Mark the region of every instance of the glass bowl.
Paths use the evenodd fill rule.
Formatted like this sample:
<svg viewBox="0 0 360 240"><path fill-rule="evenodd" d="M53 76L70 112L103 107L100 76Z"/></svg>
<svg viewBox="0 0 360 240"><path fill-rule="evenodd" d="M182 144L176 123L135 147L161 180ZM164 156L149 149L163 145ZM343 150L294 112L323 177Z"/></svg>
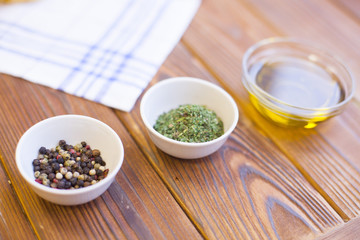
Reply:
<svg viewBox="0 0 360 240"><path fill-rule="evenodd" d="M339 114L352 97L354 93L354 81L348 69L344 64L331 54L327 52L297 40L286 38L270 38L261 41L250 47L244 54L242 64L243 71L242 82L249 95L250 100L255 107L263 116L277 124L282 126L311 128L315 127L319 123Z"/></svg>

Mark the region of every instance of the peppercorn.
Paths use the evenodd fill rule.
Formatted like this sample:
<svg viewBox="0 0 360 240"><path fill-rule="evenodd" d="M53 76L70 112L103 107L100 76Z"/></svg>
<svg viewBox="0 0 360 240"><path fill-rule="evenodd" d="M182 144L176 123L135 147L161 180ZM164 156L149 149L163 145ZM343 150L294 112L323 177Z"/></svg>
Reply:
<svg viewBox="0 0 360 240"><path fill-rule="evenodd" d="M54 172L55 170L55 172L59 170L60 168L60 166L58 162L54 162L54 164L53 162L51 166L53 170Z"/></svg>
<svg viewBox="0 0 360 240"><path fill-rule="evenodd" d="M79 187L83 187L84 185L84 181L83 180L79 180L78 179L77 184Z"/></svg>
<svg viewBox="0 0 360 240"><path fill-rule="evenodd" d="M90 174L92 176L96 174L96 170L95 169L91 169L89 172L89 176Z"/></svg>
<svg viewBox="0 0 360 240"><path fill-rule="evenodd" d="M71 185L74 187L77 183L78 179L77 181L77 178L74 177L70 179Z"/></svg>
<svg viewBox="0 0 360 240"><path fill-rule="evenodd" d="M38 159L34 159L33 162L33 166L39 166L40 164L40 160Z"/></svg>
<svg viewBox="0 0 360 240"><path fill-rule="evenodd" d="M103 171L99 169L96 170L96 175L98 176L102 176L103 175Z"/></svg>
<svg viewBox="0 0 360 240"><path fill-rule="evenodd" d="M84 167L86 168L83 168L83 172L84 174L88 174L90 170L88 167Z"/></svg>
<svg viewBox="0 0 360 240"><path fill-rule="evenodd" d="M46 154L46 148L44 147L40 147L39 152L41 154Z"/></svg>
<svg viewBox="0 0 360 240"><path fill-rule="evenodd" d="M47 167L46 165L45 172L45 173L49 175L52 171L52 167L48 165Z"/></svg>
<svg viewBox="0 0 360 240"><path fill-rule="evenodd" d="M66 143L66 141L64 140L60 140L59 142L59 146L64 146Z"/></svg>
<svg viewBox="0 0 360 240"><path fill-rule="evenodd" d="M59 155L58 160L57 158L57 162L60 164L63 164L64 162L64 161L63 157Z"/></svg>
<svg viewBox="0 0 360 240"><path fill-rule="evenodd" d="M65 181L65 189L69 189L71 186L71 182L69 181Z"/></svg>
<svg viewBox="0 0 360 240"><path fill-rule="evenodd" d="M61 169L60 167L60 172L63 176L64 175L66 174L68 170L66 168L62 167Z"/></svg>
<svg viewBox="0 0 360 240"><path fill-rule="evenodd" d="M73 176L72 172L68 172L65 174L65 178L69 180L73 177Z"/></svg>
<svg viewBox="0 0 360 240"><path fill-rule="evenodd" d="M57 174L56 172L56 179L60 179L59 180L63 178L63 173L62 175L59 171Z"/></svg>
<svg viewBox="0 0 360 240"><path fill-rule="evenodd" d="M49 186L51 182L50 181L49 179L43 179L42 184L46 186Z"/></svg>
<svg viewBox="0 0 360 240"><path fill-rule="evenodd" d="M65 181L61 181L57 184L57 188L62 189L66 188L65 187Z"/></svg>
<svg viewBox="0 0 360 240"><path fill-rule="evenodd" d="M52 172L48 174L48 179L51 181L53 181L56 176L56 174Z"/></svg>
<svg viewBox="0 0 360 240"><path fill-rule="evenodd" d="M106 163L100 156L100 151L97 149L92 150L90 146L84 142L74 145L67 144L65 140L60 140L59 145L53 148L49 149L42 147L39 150L37 159L34 159L32 163L34 171L35 181L49 187L61 189L76 189L88 186L96 183L106 177L108 170L104 167Z"/></svg>
<svg viewBox="0 0 360 240"><path fill-rule="evenodd" d="M78 178L80 176L79 172L75 171L73 174L73 176L74 178Z"/></svg>
<svg viewBox="0 0 360 240"><path fill-rule="evenodd" d="M34 174L35 178L38 178L39 177L41 173L39 171L35 171Z"/></svg>
<svg viewBox="0 0 360 240"><path fill-rule="evenodd" d="M92 152L93 156L96 157L100 156L100 151L98 149L94 149Z"/></svg>
<svg viewBox="0 0 360 240"><path fill-rule="evenodd" d="M96 156L98 157L95 157L95 162L97 163L101 163L102 159L100 156Z"/></svg>
<svg viewBox="0 0 360 240"><path fill-rule="evenodd" d="M89 160L87 155L83 154L81 157L81 161L84 162L88 162Z"/></svg>

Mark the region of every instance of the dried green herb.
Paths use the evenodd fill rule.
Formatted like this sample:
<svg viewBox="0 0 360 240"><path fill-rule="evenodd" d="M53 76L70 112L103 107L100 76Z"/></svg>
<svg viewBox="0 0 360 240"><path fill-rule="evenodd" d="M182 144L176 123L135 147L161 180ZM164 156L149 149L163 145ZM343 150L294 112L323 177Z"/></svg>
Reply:
<svg viewBox="0 0 360 240"><path fill-rule="evenodd" d="M223 123L214 111L208 109L204 106L187 104L185 105L180 105L178 108L170 110L169 112L161 114L158 118L154 126L154 129L163 135L172 139L183 142L195 142L197 143L210 141L219 137L224 134L224 130Z"/></svg>

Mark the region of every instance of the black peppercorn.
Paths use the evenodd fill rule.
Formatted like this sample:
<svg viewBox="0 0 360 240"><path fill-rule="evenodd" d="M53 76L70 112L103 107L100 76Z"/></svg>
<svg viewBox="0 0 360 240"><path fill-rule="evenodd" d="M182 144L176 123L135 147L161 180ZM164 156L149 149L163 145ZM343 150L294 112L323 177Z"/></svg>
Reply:
<svg viewBox="0 0 360 240"><path fill-rule="evenodd" d="M59 145L54 148L48 149L44 147L40 147L38 158L32 161L35 179L36 182L43 184L52 188L65 189L75 188L75 189L89 186L98 182L107 176L108 170L104 167L106 163L105 163L100 155L100 151L96 149L92 150L90 146L85 142L81 142L81 144L76 144L75 146L67 144L65 140L60 140Z"/></svg>
<svg viewBox="0 0 360 240"><path fill-rule="evenodd" d="M98 176L102 176L103 175L103 171L99 169L96 170L96 175Z"/></svg>
<svg viewBox="0 0 360 240"><path fill-rule="evenodd" d="M57 187L60 189L64 189L65 187L65 181L61 181L63 180L59 181Z"/></svg>
<svg viewBox="0 0 360 240"><path fill-rule="evenodd" d="M74 187L76 185L78 180L76 180L78 179L74 177L70 179L71 185L72 186Z"/></svg>
<svg viewBox="0 0 360 240"><path fill-rule="evenodd" d="M96 156L98 157L95 157L94 161L95 159L95 163L101 163L102 159L100 156Z"/></svg>
<svg viewBox="0 0 360 240"><path fill-rule="evenodd" d="M84 185L84 181L83 180L79 180L78 179L77 184L79 187L83 187Z"/></svg>
<svg viewBox="0 0 360 240"><path fill-rule="evenodd" d="M70 181L65 181L65 189L69 189L71 186L72 185Z"/></svg>
<svg viewBox="0 0 360 240"><path fill-rule="evenodd" d="M49 175L51 172L52 174L52 167L48 165L47 167L46 165L45 172L45 173Z"/></svg>
<svg viewBox="0 0 360 240"><path fill-rule="evenodd" d="M66 141L64 140L60 140L59 143L60 148L61 147L65 145L66 143Z"/></svg>
<svg viewBox="0 0 360 240"><path fill-rule="evenodd" d="M46 154L46 148L44 147L40 147L39 152L41 154Z"/></svg>
<svg viewBox="0 0 360 240"><path fill-rule="evenodd" d="M40 160L38 159L34 159L33 162L33 166L39 166L40 164Z"/></svg>
<svg viewBox="0 0 360 240"><path fill-rule="evenodd" d="M84 167L86 168L83 168L83 173L85 174L89 174L90 169L88 167Z"/></svg>
<svg viewBox="0 0 360 240"><path fill-rule="evenodd" d="M56 176L55 173L51 172L50 174L49 172L48 178L51 182L55 177Z"/></svg>
<svg viewBox="0 0 360 240"><path fill-rule="evenodd" d="M58 157L57 161L59 164L63 164L64 163L64 159L60 156L61 157Z"/></svg>
<svg viewBox="0 0 360 240"><path fill-rule="evenodd" d="M54 172L55 170L55 172L59 170L60 168L60 166L58 162L54 162L54 164L53 162L51 166L53 170Z"/></svg>

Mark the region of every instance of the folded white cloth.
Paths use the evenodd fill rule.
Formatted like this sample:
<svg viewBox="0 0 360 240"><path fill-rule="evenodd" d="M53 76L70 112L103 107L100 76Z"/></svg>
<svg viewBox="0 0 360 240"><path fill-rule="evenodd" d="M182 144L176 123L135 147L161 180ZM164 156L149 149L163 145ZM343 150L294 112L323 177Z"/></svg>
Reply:
<svg viewBox="0 0 360 240"><path fill-rule="evenodd" d="M36 0L27 3L4 5L0 5L0 72L9 74L95 101L120 110L130 111L141 93L154 76L165 59L180 39L198 9L201 0L49 0Z"/></svg>

